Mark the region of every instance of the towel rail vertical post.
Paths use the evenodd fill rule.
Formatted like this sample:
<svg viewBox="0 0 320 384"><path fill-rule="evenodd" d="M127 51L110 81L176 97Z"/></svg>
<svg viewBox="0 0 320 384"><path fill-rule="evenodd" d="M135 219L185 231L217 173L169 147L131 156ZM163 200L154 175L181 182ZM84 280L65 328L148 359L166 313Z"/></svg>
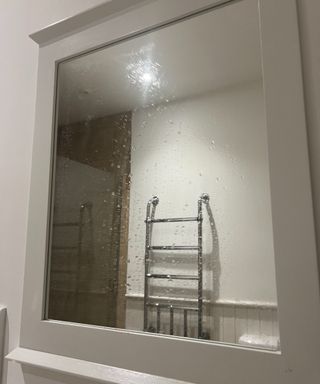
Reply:
<svg viewBox="0 0 320 384"><path fill-rule="evenodd" d="M174 331L174 312L173 307L171 304L169 308L170 314L170 335L173 335Z"/></svg>
<svg viewBox="0 0 320 384"><path fill-rule="evenodd" d="M188 335L188 312L185 308L183 312L184 316L183 315L184 319L184 337L187 337Z"/></svg>
<svg viewBox="0 0 320 384"><path fill-rule="evenodd" d="M148 201L146 212L146 221L145 219L146 226L146 230L145 253L145 267L144 300L144 328L143 326L144 331L148 331L148 309L147 302L149 294L149 285L147 276L149 272L150 266L151 239L152 231L152 220L154 217L156 207L159 201L158 197L154 196L153 198Z"/></svg>
<svg viewBox="0 0 320 384"><path fill-rule="evenodd" d="M202 320L203 294L202 289L203 291L202 276L202 223L203 219L202 212L202 199L201 197L198 201L198 338L202 338Z"/></svg>
<svg viewBox="0 0 320 384"><path fill-rule="evenodd" d="M198 201L198 338L203 338L203 213L202 209L204 204L208 204L209 200L209 194L203 193Z"/></svg>
<svg viewBox="0 0 320 384"><path fill-rule="evenodd" d="M148 323L148 313L147 300L149 287L148 286L148 280L146 277L149 272L149 264L150 256L149 258L150 249L149 251L150 243L150 228L151 224L150 219L150 215L151 201L149 201L147 205L146 218L146 231L145 252L145 274L144 295L144 331L147 331Z"/></svg>

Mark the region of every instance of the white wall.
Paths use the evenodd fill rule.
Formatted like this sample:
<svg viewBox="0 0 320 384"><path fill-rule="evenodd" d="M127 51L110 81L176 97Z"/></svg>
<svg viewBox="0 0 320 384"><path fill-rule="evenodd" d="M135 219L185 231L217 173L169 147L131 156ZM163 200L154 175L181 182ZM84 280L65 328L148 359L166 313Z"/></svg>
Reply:
<svg viewBox="0 0 320 384"><path fill-rule="evenodd" d="M0 220L0 303L8 307L8 321L6 335L6 351L11 350L19 344L19 338L26 237L26 230L33 130L37 75L38 46L27 36L31 33L47 25L80 12L90 7L105 2L101 0L11 0L0 2L0 45L1 49L0 70L1 87L0 102L1 115L0 134L0 197L2 204ZM20 384L26 382L18 365L10 364L5 364L4 375L4 383L13 384Z"/></svg>
<svg viewBox="0 0 320 384"><path fill-rule="evenodd" d="M314 211L316 223L316 233L318 245L318 259L320 263L320 178L320 83L320 46L319 42L320 30L319 20L320 10L320 2L317 0L298 0L299 21L303 71L305 98L307 125L309 140L310 160L312 181L314 205Z"/></svg>
<svg viewBox="0 0 320 384"><path fill-rule="evenodd" d="M264 103L262 82L258 79L214 92L134 111L132 123L131 187L130 194L129 253L127 297L127 311L126 328L142 330L143 316L144 269L145 221L146 202L155 194L161 199L156 210L156 218L197 216L197 200L204 191L210 195L209 207L204 206L203 243L204 271L204 299L210 302L233 303L230 311L220 308L217 304L205 306L204 327L211 337L223 341L237 342L244 331L243 327L233 335L229 331L239 322L244 303L250 303L251 308L259 308L259 316L268 325L263 332L270 336L278 323L262 308L271 304L276 315L276 292L273 245ZM152 273L197 275L197 256L195 252L153 251L153 259L158 261L152 265ZM153 226L152 245L197 245L197 222L172 224L157 224ZM169 297L181 304L186 300L197 300L197 285L195 281L152 281L150 292L152 296ZM168 313L162 313L161 332L169 330ZM178 325L184 323L179 311L175 314L176 334L181 334L182 330ZM217 334L217 324L228 324L228 316L230 326ZM195 331L196 318L189 320L191 336ZM256 313L248 312L249 325L255 321ZM257 334L257 327L247 327L251 332Z"/></svg>
<svg viewBox="0 0 320 384"><path fill-rule="evenodd" d="M212 219L204 207L203 245L206 275L205 288L216 291L209 298L226 300L276 303L276 295L268 165L263 91L261 81L254 81L190 99L138 110L133 114L132 129L132 141L131 174L129 242L128 293L136 294L143 293L143 281L145 230L144 220L147 201L155 194L161 199L156 211L156 217L185 217L197 215L197 200L203 192L209 193ZM152 245L197 245L197 228L196 223L154 225ZM161 273L191 274L197 271L196 257L182 257L180 251L174 259L175 263L161 261L154 271ZM188 282L180 286L187 289L196 296L196 283ZM173 285L166 282L165 286Z"/></svg>
<svg viewBox="0 0 320 384"><path fill-rule="evenodd" d="M0 136L0 196L2 204L0 219L0 303L8 306L7 350L18 346L19 335L25 250L27 209L31 160L32 135L33 131L37 64L38 47L28 38L28 34L42 27L74 14L96 4L103 3L100 0L11 0L0 2L0 44L1 48L0 75L2 92L0 96L1 113ZM320 48L319 41L320 27L319 23L320 5L319 0L298 0L301 32L307 113L314 187L317 220L320 222L320 141L319 137L320 127L320 91L319 66ZM4 375L4 384L57 384L70 381L54 373L50 374L33 370L27 372L24 378L18 365L10 364ZM318 239L320 243L320 233L318 229ZM77 383L85 383L81 379Z"/></svg>

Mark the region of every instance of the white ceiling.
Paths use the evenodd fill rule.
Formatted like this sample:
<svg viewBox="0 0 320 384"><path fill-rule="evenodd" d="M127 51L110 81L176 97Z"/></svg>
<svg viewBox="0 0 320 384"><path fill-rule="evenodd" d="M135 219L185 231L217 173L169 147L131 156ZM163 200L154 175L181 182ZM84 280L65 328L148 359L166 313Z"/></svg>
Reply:
<svg viewBox="0 0 320 384"><path fill-rule="evenodd" d="M257 0L243 0L207 13L101 50L61 64L59 68L59 124L67 124L104 116L145 106L152 103L156 104L168 100L184 98L234 85L261 77L260 41ZM147 82L142 79L146 76Z"/></svg>

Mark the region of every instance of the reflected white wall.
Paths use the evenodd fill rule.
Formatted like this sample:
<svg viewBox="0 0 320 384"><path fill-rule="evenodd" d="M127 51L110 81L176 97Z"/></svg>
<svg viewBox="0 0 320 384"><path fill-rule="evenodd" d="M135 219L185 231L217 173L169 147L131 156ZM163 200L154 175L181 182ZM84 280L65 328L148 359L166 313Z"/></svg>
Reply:
<svg viewBox="0 0 320 384"><path fill-rule="evenodd" d="M215 290L211 298L228 300L276 303L276 293L268 169L267 146L262 86L261 81L252 82L186 100L173 102L138 110L133 114L132 135L132 177L130 199L128 285L127 294L132 295L143 295L145 227L144 223L146 203L151 196L156 195L161 199L157 209L157 217L195 216L197 212L197 200L202 192L210 193L210 204L218 237L214 239L205 211L204 238L204 252L208 261L205 285ZM197 241L195 224L184 225L158 224L155 228L153 244L193 244ZM163 263L158 271L173 269L191 273L196 258L187 263L177 257L175 265ZM180 287L187 289L192 282Z"/></svg>

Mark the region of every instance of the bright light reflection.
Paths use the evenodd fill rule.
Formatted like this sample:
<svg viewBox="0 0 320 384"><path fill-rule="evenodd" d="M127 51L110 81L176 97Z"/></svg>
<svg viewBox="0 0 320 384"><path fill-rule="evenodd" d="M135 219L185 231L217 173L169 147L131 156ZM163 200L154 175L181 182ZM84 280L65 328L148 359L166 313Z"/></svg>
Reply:
<svg viewBox="0 0 320 384"><path fill-rule="evenodd" d="M146 84L150 84L154 79L154 78L153 74L149 72L146 72L142 74L141 78L142 82Z"/></svg>

